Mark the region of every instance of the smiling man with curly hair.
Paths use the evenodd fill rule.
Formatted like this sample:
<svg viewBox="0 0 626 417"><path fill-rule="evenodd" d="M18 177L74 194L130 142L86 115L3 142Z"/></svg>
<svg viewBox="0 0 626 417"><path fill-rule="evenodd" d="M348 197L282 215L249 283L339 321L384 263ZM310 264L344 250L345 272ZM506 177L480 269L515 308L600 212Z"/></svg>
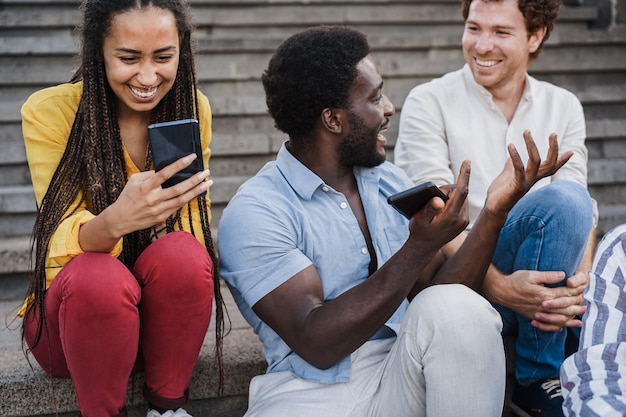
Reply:
<svg viewBox="0 0 626 417"><path fill-rule="evenodd" d="M565 357L577 348L581 314L585 311L581 294L588 284L593 248L592 218L597 220L597 211L587 192L587 157L585 123L582 105L575 95L564 89L530 76L528 71L554 27L562 2L558 0L462 0L461 9L465 23L462 45L466 66L414 88L405 101L400 118L399 135L394 151L395 163L406 171L416 185L429 180L440 185L456 183L458 170L464 160L472 160L472 176L469 189L470 230L484 206L489 185L498 174L508 158L507 145L514 144L523 151L524 131L530 130L542 156L547 154L550 136L557 136L560 152L572 152L573 156L556 174L539 182L529 195L536 203L515 207L518 228L504 229L480 291L500 312L504 325L503 334L516 336L516 381L513 391L512 408L522 417L562 417L561 405L563 401L559 379L559 369ZM581 219L569 229L563 226L550 229L543 222L551 216ZM534 238L525 241L519 236L534 223L537 229ZM467 234L462 234L444 250L452 255Z"/></svg>

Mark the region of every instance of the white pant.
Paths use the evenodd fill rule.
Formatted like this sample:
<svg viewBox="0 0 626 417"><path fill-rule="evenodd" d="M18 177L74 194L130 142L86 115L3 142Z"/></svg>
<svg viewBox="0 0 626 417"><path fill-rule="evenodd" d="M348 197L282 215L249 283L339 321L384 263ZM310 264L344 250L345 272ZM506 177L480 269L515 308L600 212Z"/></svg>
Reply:
<svg viewBox="0 0 626 417"><path fill-rule="evenodd" d="M254 377L250 385L249 408L245 417L394 417L412 416L455 417L461 416L501 417L505 388L505 362L501 331L502 325L500 316L484 298L461 284L431 286L419 294L410 304L398 337L367 342L351 355L352 367L350 381L346 383L325 384L298 379L289 372L278 372Z"/></svg>

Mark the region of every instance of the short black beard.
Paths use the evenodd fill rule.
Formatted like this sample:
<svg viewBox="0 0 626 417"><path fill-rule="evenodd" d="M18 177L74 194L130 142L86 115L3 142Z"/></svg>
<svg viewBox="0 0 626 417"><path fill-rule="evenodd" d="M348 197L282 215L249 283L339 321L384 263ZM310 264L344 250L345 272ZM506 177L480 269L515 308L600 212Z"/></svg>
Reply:
<svg viewBox="0 0 626 417"><path fill-rule="evenodd" d="M378 153L377 148L377 138L379 131L366 127L362 119L348 109L347 114L351 131L338 146L340 163L345 166L375 167L385 162L386 156Z"/></svg>

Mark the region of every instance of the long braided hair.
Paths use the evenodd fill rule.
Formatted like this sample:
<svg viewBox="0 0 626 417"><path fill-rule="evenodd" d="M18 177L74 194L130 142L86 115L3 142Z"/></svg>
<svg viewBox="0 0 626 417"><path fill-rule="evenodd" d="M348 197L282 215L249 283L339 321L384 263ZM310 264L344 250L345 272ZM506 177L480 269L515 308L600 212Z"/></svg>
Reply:
<svg viewBox="0 0 626 417"><path fill-rule="evenodd" d="M85 202L89 210L96 215L116 201L128 179L117 113L117 98L108 83L105 71L103 52L104 39L108 35L113 17L121 13L151 6L171 11L175 18L180 40L180 55L176 78L171 89L151 113L151 123L192 118L199 119L198 99L196 93L196 77L191 38L193 28L189 7L184 0L84 0L81 6L83 21L77 28L82 42L79 65L70 82L83 82L82 95L66 148L39 208L34 228L31 250L34 254L34 268L28 292L27 314L32 309L36 309L39 318L36 336L32 349L38 344L45 329L44 301L46 293L46 276L45 269L47 250L52 235L63 220L73 213L80 204ZM168 233L182 228L181 210L189 210L189 229L195 236L199 231L193 231L191 211L192 203L197 203L205 246L214 264L214 295L216 310L216 336L215 357L219 372L219 394L222 394L224 374L222 356L222 340L224 333L224 302L221 294L218 273L218 260L214 249L209 222L209 208L205 196L199 196L167 219L166 228ZM152 242L152 228L129 233L123 239L123 249L119 259L131 270L140 253ZM149 152L146 169L150 168L152 158Z"/></svg>

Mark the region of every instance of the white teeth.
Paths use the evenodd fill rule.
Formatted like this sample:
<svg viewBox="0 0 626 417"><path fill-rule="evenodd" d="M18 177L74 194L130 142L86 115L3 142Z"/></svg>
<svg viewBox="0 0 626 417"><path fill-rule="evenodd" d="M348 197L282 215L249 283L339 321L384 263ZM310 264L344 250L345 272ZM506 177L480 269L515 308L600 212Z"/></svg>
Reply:
<svg viewBox="0 0 626 417"><path fill-rule="evenodd" d="M495 65L499 62L495 60L482 60L476 59L477 64L482 65L480 66L490 67Z"/></svg>
<svg viewBox="0 0 626 417"><path fill-rule="evenodd" d="M140 97L141 98L148 98L153 97L157 90L157 88L143 89L138 89L136 88L131 86L130 88L134 94Z"/></svg>

